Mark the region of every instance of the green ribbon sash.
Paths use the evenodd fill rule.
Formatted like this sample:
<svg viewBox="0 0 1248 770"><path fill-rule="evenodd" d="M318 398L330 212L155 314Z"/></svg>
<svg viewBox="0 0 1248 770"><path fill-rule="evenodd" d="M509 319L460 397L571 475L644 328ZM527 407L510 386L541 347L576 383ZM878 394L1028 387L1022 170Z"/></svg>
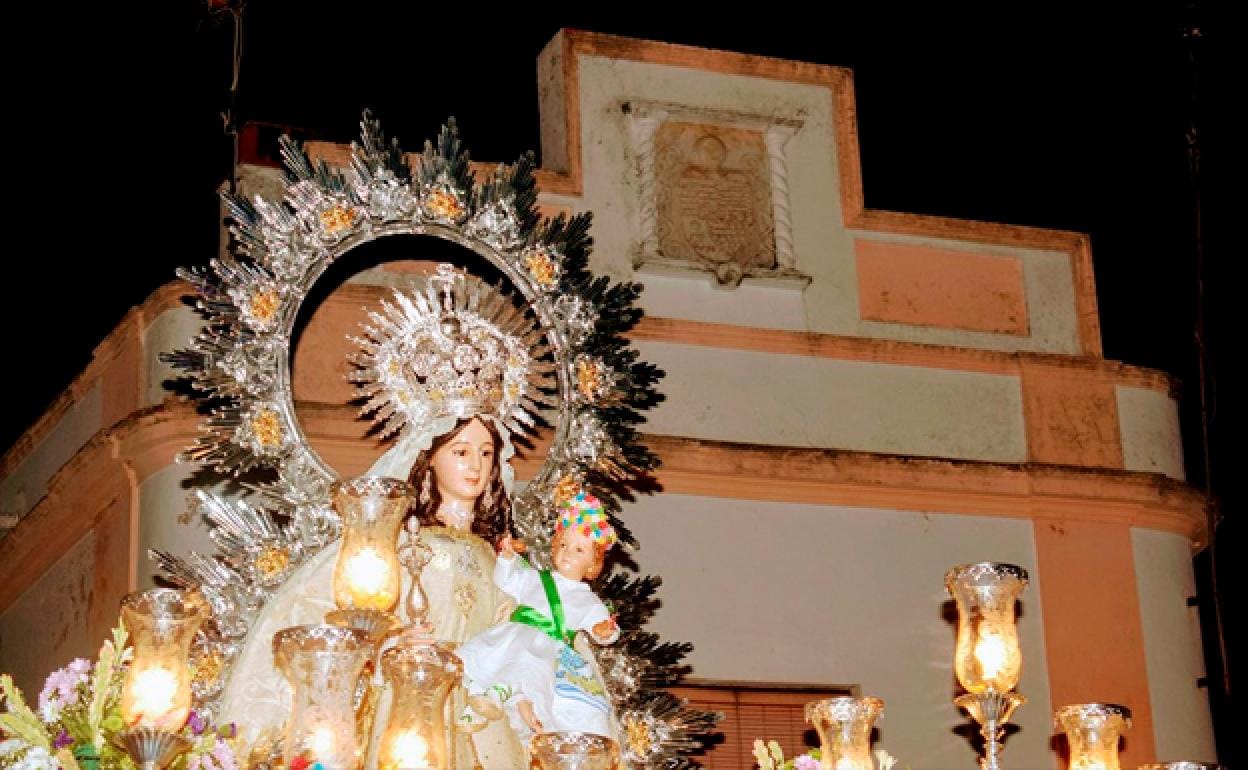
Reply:
<svg viewBox="0 0 1248 770"><path fill-rule="evenodd" d="M539 574L551 611L549 616L527 605L518 606L510 617L511 622L526 624L546 634L555 640L571 646L576 633L566 630L562 601L558 593L554 579L549 570L540 570Z"/></svg>

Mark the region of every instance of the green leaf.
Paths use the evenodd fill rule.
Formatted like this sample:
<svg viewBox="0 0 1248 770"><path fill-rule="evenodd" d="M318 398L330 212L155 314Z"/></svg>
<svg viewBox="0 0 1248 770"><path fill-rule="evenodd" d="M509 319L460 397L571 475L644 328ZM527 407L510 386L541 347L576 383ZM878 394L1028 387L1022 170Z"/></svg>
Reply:
<svg viewBox="0 0 1248 770"><path fill-rule="evenodd" d="M90 686L92 697L87 713L87 725L88 733L83 742L88 743L99 749L106 743L103 730L114 681L119 670L119 661L124 658L128 636L123 623L119 622L112 632L112 640L105 641L101 648Z"/></svg>
<svg viewBox="0 0 1248 770"><path fill-rule="evenodd" d="M780 763L784 761L783 751L777 741L773 740L768 742L767 747L773 759L778 763Z"/></svg>
<svg viewBox="0 0 1248 770"><path fill-rule="evenodd" d="M131 759L122 751L109 742L101 750L101 770L136 770L136 767Z"/></svg>
<svg viewBox="0 0 1248 770"><path fill-rule="evenodd" d="M27 705L19 689L14 684L10 675L0 675L0 692L8 706L8 712L0 715L0 726L7 732L30 744L51 750L51 741L40 719Z"/></svg>
<svg viewBox="0 0 1248 770"><path fill-rule="evenodd" d="M61 711L60 723L75 743L91 743L92 731L81 708L67 708Z"/></svg>
<svg viewBox="0 0 1248 770"><path fill-rule="evenodd" d="M87 713L87 722L88 734L85 741L98 749L102 746L103 742L99 727L103 720L105 705L111 684L115 651L111 641L106 641L101 649L90 686L92 696Z"/></svg>
<svg viewBox="0 0 1248 770"><path fill-rule="evenodd" d="M772 759L769 755L763 741L759 739L755 739L753 743L753 754L758 763L760 770L774 770L774 763Z"/></svg>

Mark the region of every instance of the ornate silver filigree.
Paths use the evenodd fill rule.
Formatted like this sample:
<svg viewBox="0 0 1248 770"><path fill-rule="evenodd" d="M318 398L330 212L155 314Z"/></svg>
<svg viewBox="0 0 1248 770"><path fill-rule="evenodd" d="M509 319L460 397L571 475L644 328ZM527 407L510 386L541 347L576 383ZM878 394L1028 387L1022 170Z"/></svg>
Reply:
<svg viewBox="0 0 1248 770"><path fill-rule="evenodd" d="M465 227L465 232L471 237L477 238L500 250L509 250L514 248L521 242L520 227L511 200L497 200L486 204Z"/></svg>
<svg viewBox="0 0 1248 770"><path fill-rule="evenodd" d="M420 191L420 208L422 216L431 222L444 225L457 226L469 215L469 209L463 191L449 180L446 173L438 175L437 181L423 186Z"/></svg>
<svg viewBox="0 0 1248 770"><path fill-rule="evenodd" d="M350 359L357 368L348 378L358 386L355 396L367 400L360 414L371 415L386 436L396 433L408 425L424 425L444 416L465 417L490 414L516 433L534 427L541 406L553 406L554 370L540 360L551 352L541 339L542 330L507 297L481 282L454 271L450 264L442 264L420 292L395 292L392 302L382 302L383 312L371 312L362 337L353 338L361 350Z"/></svg>
<svg viewBox="0 0 1248 770"><path fill-rule="evenodd" d="M573 295L565 295L556 299L554 303L554 315L557 322L571 346L580 346L593 330L594 322L594 315L592 305Z"/></svg>
<svg viewBox="0 0 1248 770"><path fill-rule="evenodd" d="M492 404L516 431L544 419L554 426L553 445L542 468L513 500L516 528L540 560L553 525L555 497L565 485L584 485L609 504L614 498L603 482L652 467L658 462L638 441L636 411L656 404L652 386L662 373L641 364L622 333L637 320L632 305L639 287L596 279L586 269L589 217L539 219L530 158L500 169L484 183L476 183L452 127L443 130L436 146L429 142L413 170L396 142L385 142L376 123L366 116L346 169L313 162L293 142L283 138L282 155L291 176L281 200L226 198L236 254L212 261L208 268L178 271L194 287L205 325L187 348L164 357L185 372L196 393L213 405L198 442L180 457L234 477L264 469L272 479L246 482L262 502L244 504L203 494L196 501L221 552L216 556L152 554L173 583L202 590L213 611L192 652L197 710L210 714L253 618L292 571L340 534L340 521L326 501L336 474L308 443L296 416L291 389L290 341L302 301L333 261L362 243L389 235L432 235L467 248L492 263L517 295L515 300L456 273L446 293L402 294L372 322L364 370L389 360L413 368L405 386L445 381L465 388L464 410ZM676 644L653 659L654 636L626 629L626 641L609 653L606 677L618 713L634 730L645 750L626 751L626 767L683 767L680 755L697 747L692 734L709 730L714 718L650 687L671 683L675 667L664 654L688 649ZM398 338L416 329L433 337L480 334L483 329L499 343L497 357L475 344L438 349L432 367L421 370L419 344L400 351ZM397 385L389 390L373 414L392 432L420 415L410 409L395 423L387 410L403 411ZM379 370L359 380L366 390L383 379Z"/></svg>

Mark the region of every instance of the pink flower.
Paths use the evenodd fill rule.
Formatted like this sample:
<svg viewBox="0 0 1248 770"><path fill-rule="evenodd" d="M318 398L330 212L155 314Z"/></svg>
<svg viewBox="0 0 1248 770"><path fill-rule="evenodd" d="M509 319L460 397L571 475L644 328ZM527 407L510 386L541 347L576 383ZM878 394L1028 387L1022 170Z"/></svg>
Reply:
<svg viewBox="0 0 1248 770"><path fill-rule="evenodd" d="M215 760L217 765L220 770L238 770L237 765L233 751L230 745L222 740L218 740L215 745L212 751L212 755Z"/></svg>
<svg viewBox="0 0 1248 770"><path fill-rule="evenodd" d="M795 758L794 763L794 770L819 770L820 766L820 762L806 753Z"/></svg>
<svg viewBox="0 0 1248 770"><path fill-rule="evenodd" d="M80 658L74 660L66 666L50 673L39 696L39 709L41 717L47 722L53 722L59 718L60 712L64 707L76 704L79 698L78 687L86 683L92 666L89 661Z"/></svg>

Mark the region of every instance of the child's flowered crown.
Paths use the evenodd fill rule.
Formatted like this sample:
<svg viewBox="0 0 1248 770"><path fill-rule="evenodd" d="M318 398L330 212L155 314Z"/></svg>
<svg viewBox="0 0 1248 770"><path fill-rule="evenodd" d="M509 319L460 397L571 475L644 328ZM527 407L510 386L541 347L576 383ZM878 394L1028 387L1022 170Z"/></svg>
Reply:
<svg viewBox="0 0 1248 770"><path fill-rule="evenodd" d="M582 491L574 496L559 503L559 517L556 523L556 532L566 530L580 530L583 534L591 537L606 550L616 543L618 538L600 501L595 497Z"/></svg>

